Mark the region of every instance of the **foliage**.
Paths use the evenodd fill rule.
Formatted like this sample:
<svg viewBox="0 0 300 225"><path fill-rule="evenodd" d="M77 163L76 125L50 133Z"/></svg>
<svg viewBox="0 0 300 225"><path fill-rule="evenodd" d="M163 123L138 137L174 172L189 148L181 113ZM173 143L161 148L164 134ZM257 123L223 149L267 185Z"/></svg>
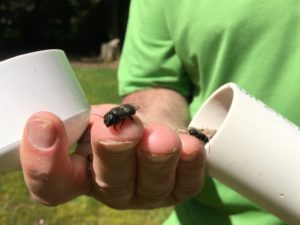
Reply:
<svg viewBox="0 0 300 225"><path fill-rule="evenodd" d="M12 172L14 173L0 174L0 224L11 225L57 225L61 224L66 225L139 225L159 225L167 217L171 210L171 208L164 209L132 211L133 210L122 211L114 210L105 206L93 199L86 197L79 197L68 203L55 207L50 208L39 204L31 200L25 186L21 172ZM111 69L87 68L74 68L76 73L82 86L85 91L90 103L94 104L108 102L113 102L117 103L119 99L117 92L116 71Z"/></svg>

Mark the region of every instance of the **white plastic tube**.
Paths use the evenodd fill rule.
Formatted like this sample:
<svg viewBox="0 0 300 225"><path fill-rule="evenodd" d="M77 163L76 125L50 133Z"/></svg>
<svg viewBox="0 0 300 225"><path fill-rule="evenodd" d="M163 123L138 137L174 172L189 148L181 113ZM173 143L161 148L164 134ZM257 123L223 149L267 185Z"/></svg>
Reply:
<svg viewBox="0 0 300 225"><path fill-rule="evenodd" d="M88 102L79 84L67 58L64 52L60 50L46 50L22 55L0 62L0 160L0 171L7 171L19 168L19 147L25 123L32 114L39 111L49 111L59 116L63 120L67 133L70 146L76 142L86 127L88 122L90 107Z"/></svg>
<svg viewBox="0 0 300 225"><path fill-rule="evenodd" d="M250 95L233 83L228 83L218 89L204 104L195 115L189 126L199 128L208 128L217 130L217 132L206 146L207 156L207 170L209 174L282 219L291 225L300 225L300 135L299 128Z"/></svg>

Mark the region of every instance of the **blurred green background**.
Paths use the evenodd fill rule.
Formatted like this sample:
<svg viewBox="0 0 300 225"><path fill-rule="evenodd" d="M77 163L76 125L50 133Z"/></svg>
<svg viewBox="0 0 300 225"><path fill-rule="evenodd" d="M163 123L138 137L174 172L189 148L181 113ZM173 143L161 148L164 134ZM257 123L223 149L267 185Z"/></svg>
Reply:
<svg viewBox="0 0 300 225"><path fill-rule="evenodd" d="M25 186L21 172L13 172L11 173L0 173L0 224L7 225L159 225L169 215L171 208L151 210L132 210L118 211L107 207L95 200L87 197L79 197L65 204L55 207L47 207L35 202L31 199ZM75 72L91 104L106 103L119 103L119 98L117 92L117 88L116 69L96 67L91 67L88 65L86 66L74 67Z"/></svg>

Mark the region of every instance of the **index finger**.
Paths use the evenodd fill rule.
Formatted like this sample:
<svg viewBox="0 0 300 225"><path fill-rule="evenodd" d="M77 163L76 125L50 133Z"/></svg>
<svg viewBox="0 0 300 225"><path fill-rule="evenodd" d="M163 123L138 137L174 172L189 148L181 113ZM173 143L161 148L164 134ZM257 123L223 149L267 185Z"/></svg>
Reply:
<svg viewBox="0 0 300 225"><path fill-rule="evenodd" d="M119 202L128 203L133 196L135 191L136 161L136 153L135 149L143 134L143 125L140 119L136 116L132 116L132 119L125 119L123 123L119 123L115 126L106 127L103 121L103 118L99 117L94 122L91 132L93 152L94 157L93 162L93 168L97 190L94 190L91 194L107 204L115 206ZM99 113L105 114L109 108Z"/></svg>

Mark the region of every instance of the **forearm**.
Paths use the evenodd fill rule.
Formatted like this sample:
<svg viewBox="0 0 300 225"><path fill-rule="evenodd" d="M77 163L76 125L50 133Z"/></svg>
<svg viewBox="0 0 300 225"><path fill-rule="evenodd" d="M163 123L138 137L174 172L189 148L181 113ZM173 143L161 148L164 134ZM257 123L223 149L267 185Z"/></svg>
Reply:
<svg viewBox="0 0 300 225"><path fill-rule="evenodd" d="M170 89L158 88L153 88L135 92L130 94L123 99L123 103L131 103L139 106L138 114L145 124L152 123L156 122L165 124L173 128L181 128L186 127L190 119L187 100L181 95L175 91Z"/></svg>

